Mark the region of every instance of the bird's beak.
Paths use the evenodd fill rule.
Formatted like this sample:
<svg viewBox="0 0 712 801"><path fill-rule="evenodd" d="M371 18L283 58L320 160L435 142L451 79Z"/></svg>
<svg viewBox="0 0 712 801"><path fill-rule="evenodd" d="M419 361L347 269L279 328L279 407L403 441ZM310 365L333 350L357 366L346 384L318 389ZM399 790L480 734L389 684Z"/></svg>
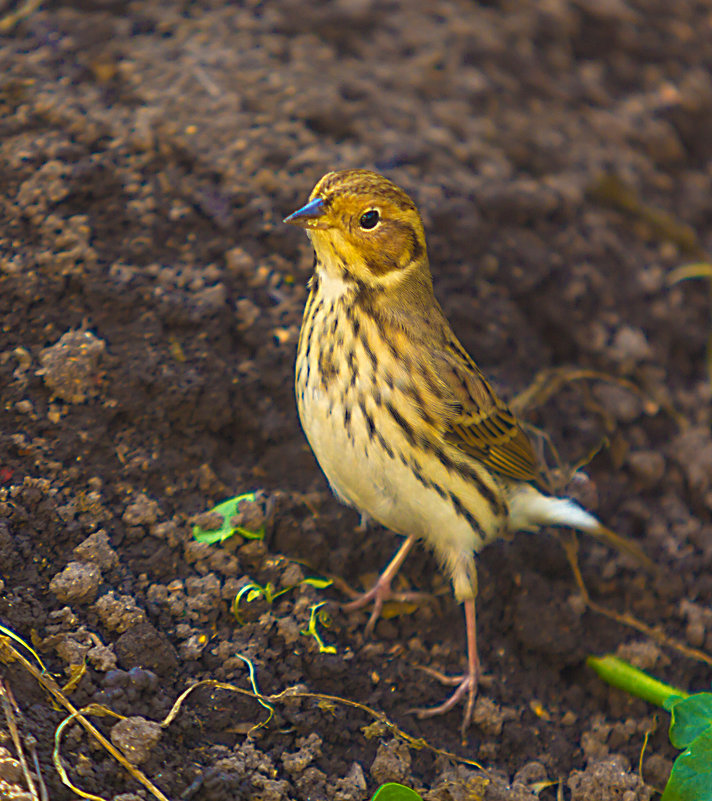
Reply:
<svg viewBox="0 0 712 801"><path fill-rule="evenodd" d="M320 198L315 198L283 220L284 223L291 224L307 229L324 229L329 227L323 218L325 211L324 201Z"/></svg>

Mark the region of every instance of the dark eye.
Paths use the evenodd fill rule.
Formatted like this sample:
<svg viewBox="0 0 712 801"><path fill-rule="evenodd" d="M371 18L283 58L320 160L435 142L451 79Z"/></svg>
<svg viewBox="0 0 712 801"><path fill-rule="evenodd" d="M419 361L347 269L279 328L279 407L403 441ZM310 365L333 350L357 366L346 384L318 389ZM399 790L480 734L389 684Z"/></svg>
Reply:
<svg viewBox="0 0 712 801"><path fill-rule="evenodd" d="M362 229L369 230L374 228L379 223L380 217L378 210L372 209L362 214L359 220L359 224Z"/></svg>

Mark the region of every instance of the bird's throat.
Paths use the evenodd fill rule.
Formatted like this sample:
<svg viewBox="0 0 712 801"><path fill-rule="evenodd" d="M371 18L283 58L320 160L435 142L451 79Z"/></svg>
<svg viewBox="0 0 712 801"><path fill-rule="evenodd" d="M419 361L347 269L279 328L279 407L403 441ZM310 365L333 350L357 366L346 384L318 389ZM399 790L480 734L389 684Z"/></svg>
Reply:
<svg viewBox="0 0 712 801"><path fill-rule="evenodd" d="M348 278L347 274L341 269L332 264L327 266L322 262L317 259L314 278L316 285L317 292L328 306L338 301L354 294L357 290L356 282Z"/></svg>

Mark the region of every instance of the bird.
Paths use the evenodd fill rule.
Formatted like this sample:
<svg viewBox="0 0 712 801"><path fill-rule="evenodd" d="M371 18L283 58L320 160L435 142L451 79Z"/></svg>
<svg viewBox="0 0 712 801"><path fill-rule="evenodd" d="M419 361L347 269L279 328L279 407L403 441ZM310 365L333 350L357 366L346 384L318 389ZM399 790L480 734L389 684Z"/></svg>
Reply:
<svg viewBox="0 0 712 801"><path fill-rule="evenodd" d="M306 231L314 251L314 264L297 347L295 389L299 419L310 446L337 499L406 539L374 585L344 608L350 611L374 603L366 633L372 630L385 600L411 597L392 590L392 580L418 540L431 549L451 583L455 599L464 606L468 668L463 676L450 679L457 688L445 702L433 708L414 710L422 717L445 713L464 700L463 736L472 719L480 672L476 632L477 554L486 544L519 531L533 532L544 526L562 526L593 534L647 562L639 545L609 530L574 500L550 494L544 487L541 468L531 442L519 420L496 393L454 333L434 294L423 223L416 205L404 190L382 175L362 168L328 172L316 183L307 203L283 220Z"/></svg>

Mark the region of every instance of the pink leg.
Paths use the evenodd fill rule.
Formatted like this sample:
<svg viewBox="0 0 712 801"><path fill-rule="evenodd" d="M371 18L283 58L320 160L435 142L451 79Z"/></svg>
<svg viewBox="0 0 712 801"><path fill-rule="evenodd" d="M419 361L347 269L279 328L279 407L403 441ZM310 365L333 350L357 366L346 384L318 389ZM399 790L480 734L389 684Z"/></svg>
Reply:
<svg viewBox="0 0 712 801"><path fill-rule="evenodd" d="M427 594L421 593L394 593L391 588L391 583L416 541L416 538L411 536L404 541L371 590L357 595L353 601L343 605L343 609L348 612L358 610L373 601L373 609L365 630L367 635L371 634L380 615L384 602L388 600L403 601L415 601L427 598Z"/></svg>
<svg viewBox="0 0 712 801"><path fill-rule="evenodd" d="M425 671L449 683L458 685L454 693L442 704L433 708L411 710L420 718L430 717L448 712L467 694L467 698L461 731L464 740L466 730L470 723L472 717L480 672L476 638L476 615L475 598L464 601L466 621L466 627L468 658L468 671L464 677L455 679L439 674L435 671Z"/></svg>

